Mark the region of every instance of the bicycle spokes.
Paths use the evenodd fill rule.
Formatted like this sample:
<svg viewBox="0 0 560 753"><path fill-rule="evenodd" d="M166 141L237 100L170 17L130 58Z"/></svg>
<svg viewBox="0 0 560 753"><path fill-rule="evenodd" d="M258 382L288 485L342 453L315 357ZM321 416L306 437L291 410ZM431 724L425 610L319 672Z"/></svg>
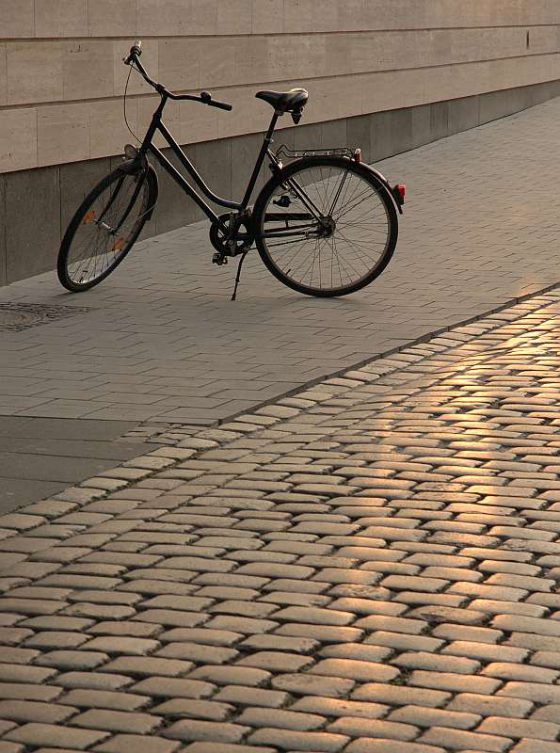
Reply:
<svg viewBox="0 0 560 753"><path fill-rule="evenodd" d="M292 173L288 178L280 176L276 187L271 187L265 210L260 216L262 234L259 249L265 262L277 277L295 289L318 295L339 295L359 288L375 277L392 252L394 229L389 215L390 199L377 189L364 170L355 166L351 160L331 160L303 159L300 164L294 164Z"/></svg>
<svg viewBox="0 0 560 753"><path fill-rule="evenodd" d="M117 174L104 188L100 188L97 195L85 210L75 230L65 263L69 284L84 287L106 275L120 260L127 253L139 227L143 223L149 204L149 187L144 173L136 174Z"/></svg>

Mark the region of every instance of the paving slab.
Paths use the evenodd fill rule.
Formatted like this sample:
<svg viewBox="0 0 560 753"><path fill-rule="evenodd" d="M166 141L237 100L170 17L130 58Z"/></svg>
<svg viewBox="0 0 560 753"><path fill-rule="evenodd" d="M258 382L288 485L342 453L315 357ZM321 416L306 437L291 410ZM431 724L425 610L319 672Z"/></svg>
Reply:
<svg viewBox="0 0 560 753"><path fill-rule="evenodd" d="M64 419L38 418L33 419L15 416L3 416L0 425L0 438L9 437L16 441L27 440L42 442L54 442L62 440L72 441L83 440L92 442L99 441L110 441L135 427L136 422L126 421L120 422L90 421L80 422Z"/></svg>
<svg viewBox="0 0 560 753"><path fill-rule="evenodd" d="M0 513L6 513L35 501L64 490L68 484L65 482L56 482L45 480L4 478L0 478Z"/></svg>
<svg viewBox="0 0 560 753"><path fill-rule="evenodd" d="M107 471L120 461L126 461L143 453L145 447L140 441L122 439L123 433L132 432L136 426L135 422L94 421L56 418L33 418L14 416L0 417L0 512L7 512L61 491L70 484Z"/></svg>
<svg viewBox="0 0 560 753"><path fill-rule="evenodd" d="M560 287L357 368L212 428L172 427L158 435L162 446L14 514L0 516L0 744L44 749L60 746L116 751L136 742L141 750L246 753L286 751L441 753L460 751L552 750L559 746L558 598L553 589L560 560L560 518L557 483L560 442Z"/></svg>

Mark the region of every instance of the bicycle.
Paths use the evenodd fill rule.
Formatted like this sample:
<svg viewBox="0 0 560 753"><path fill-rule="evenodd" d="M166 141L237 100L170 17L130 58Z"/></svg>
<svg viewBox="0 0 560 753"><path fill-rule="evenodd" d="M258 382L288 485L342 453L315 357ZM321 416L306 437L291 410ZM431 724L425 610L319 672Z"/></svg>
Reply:
<svg viewBox="0 0 560 753"><path fill-rule="evenodd" d="M295 151L282 147L274 153L270 148L279 117L289 113L297 126L309 97L306 89L298 88L283 92L261 91L255 95L275 109L244 195L240 202L223 199L213 193L162 121L163 112L168 100L196 102L229 111L233 109L230 104L214 100L208 91L198 95L174 93L151 78L140 61L142 51L141 42L136 42L123 62L138 73L161 97L140 147L126 145L122 163L96 185L79 206L66 231L59 251L57 269L60 282L68 291L79 292L90 289L111 274L130 251L156 207L158 196L157 174L147 158L152 155L211 221L210 241L214 249L213 262L219 265L227 263L229 258L240 256L233 296L235 300L243 262L248 251L255 245L265 265L278 280L298 292L322 297L346 295L366 286L382 273L393 255L398 235L397 210L401 215L406 191L404 185L391 186L383 175L361 161L361 150L343 149ZM156 132L160 133L202 194L229 212L218 216L204 199L153 143ZM268 156L272 176L258 195L252 208L250 202L262 165ZM284 166L282 158L290 160Z"/></svg>

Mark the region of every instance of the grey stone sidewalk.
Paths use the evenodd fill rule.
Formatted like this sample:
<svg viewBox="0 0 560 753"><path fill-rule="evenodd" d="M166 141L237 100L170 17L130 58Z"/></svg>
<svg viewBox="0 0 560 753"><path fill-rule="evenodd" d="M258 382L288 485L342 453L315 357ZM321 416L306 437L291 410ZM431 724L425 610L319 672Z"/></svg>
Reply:
<svg viewBox="0 0 560 753"><path fill-rule="evenodd" d="M322 383L214 428L181 438L176 431L160 438L170 444L0 520L0 752L124 753L134 747L149 753L560 753L560 489L558 456L560 448L560 292L554 291Z"/></svg>
<svg viewBox="0 0 560 753"><path fill-rule="evenodd" d="M560 100L384 161L380 166L392 179L408 183L410 200L403 220L397 253L383 276L364 291L342 300L318 300L302 297L281 286L266 271L255 253L248 263L239 302L229 302L234 270L232 266L218 270L211 265L206 223L192 226L140 244L117 272L97 289L77 297L64 293L51 273L0 290L1 315L7 316L6 306L39 305L50 307L51 322L0 334L0 416L210 425L318 379L475 316L558 282L557 246L560 199L554 188L560 168L557 125L560 115Z"/></svg>
<svg viewBox="0 0 560 753"><path fill-rule="evenodd" d="M134 440L120 437L135 428L136 422L113 422L89 420L36 418L15 416L2 416L0 420L0 514L36 500L63 490L71 484L106 470L117 463L137 456L145 447Z"/></svg>

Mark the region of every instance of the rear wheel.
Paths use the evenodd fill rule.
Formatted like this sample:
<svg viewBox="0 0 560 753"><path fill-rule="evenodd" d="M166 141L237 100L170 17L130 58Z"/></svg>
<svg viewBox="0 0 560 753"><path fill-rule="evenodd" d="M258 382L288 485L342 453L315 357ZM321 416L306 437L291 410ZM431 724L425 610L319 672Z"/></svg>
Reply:
<svg viewBox="0 0 560 753"><path fill-rule="evenodd" d="M57 269L60 282L67 289L73 292L85 291L100 283L120 264L132 247L154 207L157 197L157 180L152 167L148 166L131 173L121 167L106 176L86 197L76 212L67 229L60 248Z"/></svg>
<svg viewBox="0 0 560 753"><path fill-rule="evenodd" d="M258 251L268 269L282 282L298 292L321 297L340 296L355 292L372 282L387 266L394 251L398 234L398 222L394 203L387 189L367 168L349 159L334 157L313 157L299 160L286 167L266 185L257 200L254 212L255 238Z"/></svg>

